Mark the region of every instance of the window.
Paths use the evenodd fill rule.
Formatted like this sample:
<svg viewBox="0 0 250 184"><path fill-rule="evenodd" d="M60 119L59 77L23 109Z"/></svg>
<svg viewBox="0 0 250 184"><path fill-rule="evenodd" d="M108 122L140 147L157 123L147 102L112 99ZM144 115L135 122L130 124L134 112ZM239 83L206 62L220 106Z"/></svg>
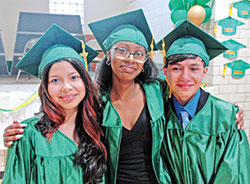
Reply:
<svg viewBox="0 0 250 184"><path fill-rule="evenodd" d="M55 14L67 14L76 15L80 15L81 19L82 26L84 29L83 23L84 25L84 5L83 1L85 0L50 0L49 5L49 12Z"/></svg>

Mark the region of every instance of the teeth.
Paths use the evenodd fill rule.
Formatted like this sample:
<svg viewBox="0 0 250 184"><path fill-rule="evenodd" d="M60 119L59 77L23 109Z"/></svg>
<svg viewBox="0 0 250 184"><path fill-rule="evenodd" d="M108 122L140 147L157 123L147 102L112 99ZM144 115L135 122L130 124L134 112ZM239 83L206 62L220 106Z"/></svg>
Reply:
<svg viewBox="0 0 250 184"><path fill-rule="evenodd" d="M68 95L70 96L65 96L61 98L64 100L69 100L73 99L74 96L72 95Z"/></svg>

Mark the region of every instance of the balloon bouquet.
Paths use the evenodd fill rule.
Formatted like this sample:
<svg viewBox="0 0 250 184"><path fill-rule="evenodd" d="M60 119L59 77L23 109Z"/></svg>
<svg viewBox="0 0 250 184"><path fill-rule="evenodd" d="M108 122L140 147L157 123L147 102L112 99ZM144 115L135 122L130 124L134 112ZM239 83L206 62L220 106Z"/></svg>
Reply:
<svg viewBox="0 0 250 184"><path fill-rule="evenodd" d="M211 5L207 5L212 3L209 1L214 1L212 0L170 0L169 5L170 10L172 11L171 14L171 18L172 22L176 25L184 20L188 19L190 21L197 26L200 27L201 24L206 22L211 18L212 10Z"/></svg>

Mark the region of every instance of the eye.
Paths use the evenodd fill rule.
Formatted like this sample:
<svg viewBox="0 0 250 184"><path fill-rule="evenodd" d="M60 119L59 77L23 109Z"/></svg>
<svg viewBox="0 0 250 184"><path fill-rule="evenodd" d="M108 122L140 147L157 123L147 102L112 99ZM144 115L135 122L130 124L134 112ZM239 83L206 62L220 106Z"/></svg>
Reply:
<svg viewBox="0 0 250 184"><path fill-rule="evenodd" d="M73 75L72 77L71 75L71 79L75 80L81 77L77 75Z"/></svg>
<svg viewBox="0 0 250 184"><path fill-rule="evenodd" d="M198 71L200 69L197 67L192 67L191 70L194 71Z"/></svg>
<svg viewBox="0 0 250 184"><path fill-rule="evenodd" d="M59 79L55 78L54 78L50 80L50 83L58 83L59 81Z"/></svg>
<svg viewBox="0 0 250 184"><path fill-rule="evenodd" d="M135 57L140 57L138 58L144 57L145 54L143 52L139 52L139 51L135 53Z"/></svg>
<svg viewBox="0 0 250 184"><path fill-rule="evenodd" d="M127 54L128 51L126 51L128 50L122 47L118 47L117 46L116 51L122 54Z"/></svg>
<svg viewBox="0 0 250 184"><path fill-rule="evenodd" d="M181 69L178 67L172 67L172 70L175 71L179 71Z"/></svg>

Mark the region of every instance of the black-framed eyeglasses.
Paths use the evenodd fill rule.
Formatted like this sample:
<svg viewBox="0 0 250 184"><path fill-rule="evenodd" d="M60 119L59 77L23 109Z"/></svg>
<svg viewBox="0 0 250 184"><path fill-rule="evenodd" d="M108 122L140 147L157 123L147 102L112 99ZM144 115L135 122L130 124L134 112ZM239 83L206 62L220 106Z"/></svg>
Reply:
<svg viewBox="0 0 250 184"><path fill-rule="evenodd" d="M123 47L113 47L111 48L115 50L116 57L123 60L129 58L131 54L132 56L133 54L133 58L135 62L141 63L145 63L148 57L148 56L149 55L144 52L138 51L134 53L132 53L125 48Z"/></svg>

